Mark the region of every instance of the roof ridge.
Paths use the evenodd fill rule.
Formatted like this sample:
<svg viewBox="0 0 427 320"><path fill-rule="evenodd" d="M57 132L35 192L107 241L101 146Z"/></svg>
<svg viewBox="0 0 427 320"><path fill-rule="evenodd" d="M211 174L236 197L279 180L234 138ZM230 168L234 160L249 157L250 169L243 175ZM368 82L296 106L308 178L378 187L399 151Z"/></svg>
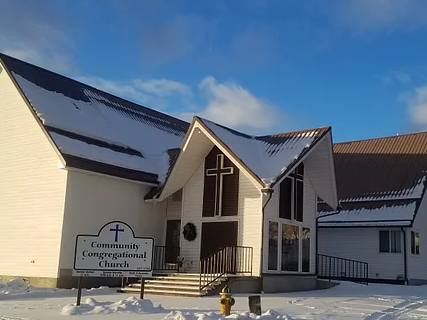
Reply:
<svg viewBox="0 0 427 320"><path fill-rule="evenodd" d="M220 127L231 132L231 133L243 136L248 139L251 139L256 140L257 137L253 135L248 134L234 129L227 126L223 125L211 120L195 115L194 117L203 122L206 121L211 122L211 123Z"/></svg>
<svg viewBox="0 0 427 320"><path fill-rule="evenodd" d="M421 131L419 132L415 132L403 134L398 134L394 136L387 136L372 138L361 139L348 141L338 142L334 143L334 145L347 144L356 142L371 141L378 140L393 139L397 139L401 137L413 136L418 135L427 134L427 131Z"/></svg>
<svg viewBox="0 0 427 320"><path fill-rule="evenodd" d="M17 58L0 52L0 61L2 61L2 58L5 57L27 65L34 68L40 69L53 75L58 76L69 81L72 81L81 84L81 85L110 96L120 100L126 101L138 107L148 111L164 115L172 118L177 121L182 122L180 123L188 126L191 124L186 121L182 120L171 115L143 105L122 97L113 94L95 87L91 85L76 79L70 77L42 67ZM7 63L4 63L4 64L7 69Z"/></svg>
<svg viewBox="0 0 427 320"><path fill-rule="evenodd" d="M277 133L266 135L255 136L256 139L260 138L269 137L278 136L286 134L294 133L298 134L299 133L304 133L316 130L324 129L328 129L333 128L330 126L323 126L319 127L315 127L307 129L302 130L290 131Z"/></svg>

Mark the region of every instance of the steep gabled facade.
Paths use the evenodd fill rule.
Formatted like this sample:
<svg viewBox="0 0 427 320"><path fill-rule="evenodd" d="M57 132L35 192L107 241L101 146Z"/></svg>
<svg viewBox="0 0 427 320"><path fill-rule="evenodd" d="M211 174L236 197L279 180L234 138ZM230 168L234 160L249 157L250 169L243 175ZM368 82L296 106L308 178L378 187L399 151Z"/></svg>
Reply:
<svg viewBox="0 0 427 320"><path fill-rule="evenodd" d="M249 278L253 290L273 292L316 288L316 198L321 198L333 208L338 207L332 153L332 135L329 127L265 136L251 136L195 116L191 124L132 103L73 80L1 54L0 82L0 111L4 124L2 128L0 166L1 173L0 188L0 228L1 253L12 258L0 263L0 277L29 277L32 284L65 287L76 285L72 273L75 239L78 234L92 234L109 221L120 220L132 226L136 236L150 236L155 239L154 266L157 271L178 271L178 254L183 260L186 274L197 273L211 276L221 272ZM218 262L224 253L227 257L227 270L222 270ZM211 260L219 265L212 270ZM202 271L204 265L211 265L209 270ZM93 279L105 284L108 279Z"/></svg>

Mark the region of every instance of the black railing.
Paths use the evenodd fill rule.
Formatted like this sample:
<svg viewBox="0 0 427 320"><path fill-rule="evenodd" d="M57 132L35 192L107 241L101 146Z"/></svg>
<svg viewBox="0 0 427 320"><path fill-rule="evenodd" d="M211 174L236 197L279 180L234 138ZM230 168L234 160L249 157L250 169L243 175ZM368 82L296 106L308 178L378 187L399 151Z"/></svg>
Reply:
<svg viewBox="0 0 427 320"><path fill-rule="evenodd" d="M160 246L155 246L154 250L153 263L153 270L162 271L179 271L178 259L180 252L180 247Z"/></svg>
<svg viewBox="0 0 427 320"><path fill-rule="evenodd" d="M199 264L199 275L200 273L199 285L200 291L202 290L225 274L248 274L252 275L253 249L252 247L235 246L237 247L225 247L201 260Z"/></svg>
<svg viewBox="0 0 427 320"><path fill-rule="evenodd" d="M317 274L318 278L324 279L335 280L344 280L366 284L368 284L369 274L368 263L366 262L354 260L331 256L320 254L318 254L317 263Z"/></svg>

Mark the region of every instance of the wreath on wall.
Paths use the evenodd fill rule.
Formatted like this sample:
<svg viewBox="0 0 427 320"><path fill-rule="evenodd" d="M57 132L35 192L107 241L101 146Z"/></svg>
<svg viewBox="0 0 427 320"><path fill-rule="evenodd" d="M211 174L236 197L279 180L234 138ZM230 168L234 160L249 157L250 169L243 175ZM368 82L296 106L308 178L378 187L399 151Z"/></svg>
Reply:
<svg viewBox="0 0 427 320"><path fill-rule="evenodd" d="M197 235L196 226L192 223L190 222L186 224L183 229L183 234L184 238L188 241L192 241L196 239Z"/></svg>

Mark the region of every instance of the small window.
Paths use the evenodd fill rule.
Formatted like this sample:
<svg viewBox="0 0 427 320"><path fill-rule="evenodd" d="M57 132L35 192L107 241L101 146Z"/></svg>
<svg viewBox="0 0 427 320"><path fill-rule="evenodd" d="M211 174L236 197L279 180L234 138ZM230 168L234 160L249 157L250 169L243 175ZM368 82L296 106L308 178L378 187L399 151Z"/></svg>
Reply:
<svg viewBox="0 0 427 320"><path fill-rule="evenodd" d="M401 253L401 232L399 231L392 231L390 232L391 252L394 253Z"/></svg>
<svg viewBox="0 0 427 320"><path fill-rule="evenodd" d="M380 252L388 252L390 251L389 240L389 231L380 231L379 234L379 242Z"/></svg>
<svg viewBox="0 0 427 320"><path fill-rule="evenodd" d="M387 252L396 253L401 253L401 232L396 230L388 231L389 230L379 231L379 251L389 253Z"/></svg>
<svg viewBox="0 0 427 320"><path fill-rule="evenodd" d="M181 189L177 191L172 195L172 202L181 202L182 200L182 189Z"/></svg>
<svg viewBox="0 0 427 320"><path fill-rule="evenodd" d="M418 255L420 254L419 243L419 232L417 232L411 231L411 253L414 254Z"/></svg>

